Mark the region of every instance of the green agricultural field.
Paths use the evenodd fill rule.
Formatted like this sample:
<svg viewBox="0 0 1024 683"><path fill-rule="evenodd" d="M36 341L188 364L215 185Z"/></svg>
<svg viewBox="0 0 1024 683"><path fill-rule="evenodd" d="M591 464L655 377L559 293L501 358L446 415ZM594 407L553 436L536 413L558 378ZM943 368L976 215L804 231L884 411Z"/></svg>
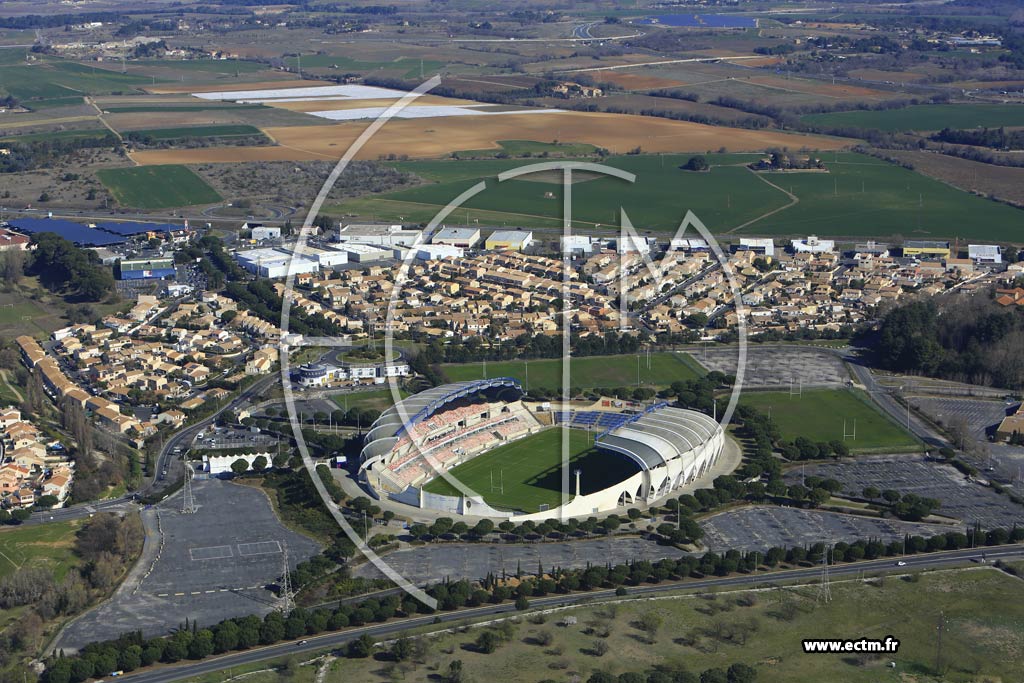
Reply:
<svg viewBox="0 0 1024 683"><path fill-rule="evenodd" d="M596 153L597 147L584 143L560 143L542 142L526 140L500 140L496 143L501 147L497 149L484 149L460 151L456 153L460 158L495 158L499 155L506 155L514 157L530 155L540 157L545 154L559 157L582 156L592 155Z"/></svg>
<svg viewBox="0 0 1024 683"><path fill-rule="evenodd" d="M902 427L878 410L863 392L847 390L816 390L803 390L801 396L791 396L786 392L748 392L741 395L740 403L770 414L785 439L790 440L803 436L817 442L836 440L843 441L844 419L847 432L852 435L856 419L856 439L849 438L844 441L853 452L898 452L919 450L921 443Z"/></svg>
<svg viewBox="0 0 1024 683"><path fill-rule="evenodd" d="M635 184L609 177L583 179L573 184L574 228L585 232L596 229L618 231L620 205L638 231L675 232L689 209L715 234L727 235L867 237L952 238L1017 241L1024 211L978 197L901 167L865 155L841 152L824 154L828 173L754 173L744 167L757 155L707 155L713 170L702 174L679 170L691 155L632 155L609 157L603 163L637 174ZM554 228L561 226L561 186L551 174L530 180L495 181L499 172L533 163L526 159L399 161L395 166L432 182L409 189L344 202L324 209L327 214L353 214L380 220L427 221L462 192L484 179L488 187L451 215L450 224L480 224ZM786 193L791 192L798 198L794 203Z"/></svg>
<svg viewBox="0 0 1024 683"><path fill-rule="evenodd" d="M644 386L669 386L672 382L695 379L704 373L688 355L666 352L650 353L650 366L646 354L601 356L572 358L570 364L571 379L570 386L584 389L597 388L636 387L638 382L638 357L639 361L639 383ZM490 362L486 363L486 376L490 378L507 376L517 378L526 389L544 389L550 391L560 391L562 387L562 363L560 359L542 359L538 360ZM484 367L482 363L444 364L441 371L452 381L484 379Z"/></svg>
<svg viewBox="0 0 1024 683"><path fill-rule="evenodd" d="M110 137L112 145L117 143L115 136L106 128L92 128L90 129L58 131L11 136L0 138L0 142L16 142L27 143L41 141L66 140L95 139Z"/></svg>
<svg viewBox="0 0 1024 683"><path fill-rule="evenodd" d="M157 140L166 141L194 138L221 138L263 136L263 132L253 126L245 124L227 124L219 125L195 126L121 131L126 135L130 134L147 137Z"/></svg>
<svg viewBox="0 0 1024 683"><path fill-rule="evenodd" d="M933 105L916 105L898 109L875 111L850 111L808 115L801 118L804 123L816 126L854 127L892 132L913 130L918 131L932 131L944 128L963 128L1024 126L1024 106L1012 104L937 104Z"/></svg>
<svg viewBox="0 0 1024 683"><path fill-rule="evenodd" d="M155 209L215 203L222 200L221 196L202 179L185 166L175 165L159 165L154 166L114 169L105 169L97 171L97 176L112 194L120 205L134 208Z"/></svg>
<svg viewBox="0 0 1024 683"><path fill-rule="evenodd" d="M53 572L59 582L69 569L78 564L78 560L72 551L76 533L80 525L79 521L58 522L37 526L0 529L0 577L4 577L23 567L41 567Z"/></svg>
<svg viewBox="0 0 1024 683"><path fill-rule="evenodd" d="M139 85L151 83L152 79L52 57L45 57L31 63L9 61L0 66L0 93L10 93L31 108L34 100L66 99L72 96L109 94L136 90Z"/></svg>
<svg viewBox="0 0 1024 683"><path fill-rule="evenodd" d="M504 509L516 509L528 512L538 511L543 504L553 509L572 497L562 495L562 428L553 428L497 448L451 469L450 474L472 490L479 494L492 506ZM584 495L601 490L638 472L638 465L623 456L599 451L592 447L593 433L573 429L569 431L570 471L581 469L581 488ZM428 492L449 495L461 495L460 491L440 477L427 483L423 488Z"/></svg>

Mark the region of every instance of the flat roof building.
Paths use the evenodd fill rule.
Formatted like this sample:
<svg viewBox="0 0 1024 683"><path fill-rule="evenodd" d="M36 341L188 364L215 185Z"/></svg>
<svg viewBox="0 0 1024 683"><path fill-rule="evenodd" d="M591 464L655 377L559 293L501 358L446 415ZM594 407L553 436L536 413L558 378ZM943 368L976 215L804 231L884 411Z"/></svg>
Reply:
<svg viewBox="0 0 1024 683"><path fill-rule="evenodd" d="M346 253L349 262L361 263L384 260L393 257L393 250L390 246L381 244L371 244L347 242L339 247L339 251Z"/></svg>
<svg viewBox="0 0 1024 683"><path fill-rule="evenodd" d="M448 227L444 227L432 236L431 240L431 244L444 245L448 245L465 249L470 249L480 242L481 238L481 234L479 228Z"/></svg>
<svg viewBox="0 0 1024 683"><path fill-rule="evenodd" d="M949 242L929 240L907 240L904 245L902 251L903 256L924 256L944 259L951 257L951 252Z"/></svg>
<svg viewBox="0 0 1024 683"><path fill-rule="evenodd" d="M323 268L329 268L334 266L347 264L349 260L347 252L337 249L311 247L307 245L300 250L303 257L317 262Z"/></svg>
<svg viewBox="0 0 1024 683"><path fill-rule="evenodd" d="M532 232L528 231L510 230L503 230L492 233L485 242L485 248L489 250L508 251L506 250L519 251L524 249L532 243L533 237Z"/></svg>
<svg viewBox="0 0 1024 683"><path fill-rule="evenodd" d="M592 254L594 250L593 240L590 236L582 235L571 235L567 237L565 236L560 237L560 251L572 255L584 255L588 256Z"/></svg>
<svg viewBox="0 0 1024 683"><path fill-rule="evenodd" d="M791 240L792 249L798 253L830 253L834 251L835 243L833 240L821 240L815 235L811 235L802 240L798 239Z"/></svg>
<svg viewBox="0 0 1024 683"><path fill-rule="evenodd" d="M436 244L421 245L416 248L416 258L420 260L438 260L448 258L462 258L464 255L464 249L460 247L447 244Z"/></svg>
<svg viewBox="0 0 1024 683"><path fill-rule="evenodd" d="M968 247L968 257L976 263L998 264L1002 263L1001 247L997 245L982 245L970 244Z"/></svg>
<svg viewBox="0 0 1024 683"><path fill-rule="evenodd" d="M422 239L422 230L404 230L401 225L350 224L339 228L338 241L344 243L353 243L392 247L397 246L412 246Z"/></svg>
<svg viewBox="0 0 1024 683"><path fill-rule="evenodd" d="M296 274L311 273L319 272L319 263L313 260L297 256L288 251L275 249L256 249L236 253L235 258L241 267L258 276L272 279L285 278L290 271Z"/></svg>
<svg viewBox="0 0 1024 683"><path fill-rule="evenodd" d="M741 238L738 247L737 251L750 251L770 257L774 257L775 253L775 249L774 240L770 238Z"/></svg>

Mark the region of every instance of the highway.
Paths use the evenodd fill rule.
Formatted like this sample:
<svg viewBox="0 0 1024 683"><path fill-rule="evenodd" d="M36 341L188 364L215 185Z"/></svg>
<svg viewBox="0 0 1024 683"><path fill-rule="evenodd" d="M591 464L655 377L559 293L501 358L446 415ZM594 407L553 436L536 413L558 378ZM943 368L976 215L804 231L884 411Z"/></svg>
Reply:
<svg viewBox="0 0 1024 683"><path fill-rule="evenodd" d="M183 664L158 668L124 676L121 680L137 683L168 683L244 665L292 655L307 655L322 650L337 648L365 634L379 641L394 637L401 632L435 623L444 624L472 618L500 616L516 612L512 602L450 612L444 612L313 636L298 642L292 641ZM832 566L828 572L833 579L856 577L865 572L889 574L916 570L952 567L977 562L1024 558L1024 544L991 548L968 549L859 562ZM644 586L626 589L630 597L650 596L680 590L704 590L720 588L746 588L796 581L812 582L820 577L821 571L819 566L792 570ZM531 610L598 602L616 598L614 590L599 590L531 599ZM898 561L905 562L905 566L897 566Z"/></svg>

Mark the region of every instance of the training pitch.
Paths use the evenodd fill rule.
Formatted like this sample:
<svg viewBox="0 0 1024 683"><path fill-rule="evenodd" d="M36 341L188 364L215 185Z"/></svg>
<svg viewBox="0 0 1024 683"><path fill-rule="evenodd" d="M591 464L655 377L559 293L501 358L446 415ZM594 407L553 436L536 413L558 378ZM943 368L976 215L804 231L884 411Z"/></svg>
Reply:
<svg viewBox="0 0 1024 683"><path fill-rule="evenodd" d="M789 392L746 392L740 399L741 404L752 406L766 414L770 411L771 419L778 425L784 439L790 440L803 436L817 442L840 441L845 443L852 452L894 452L918 450L921 444L902 427L876 409L862 393L846 390L806 390L791 396ZM856 421L856 435L853 439L854 421ZM844 439L844 420L847 437Z"/></svg>
<svg viewBox="0 0 1024 683"><path fill-rule="evenodd" d="M544 504L553 509L571 498L562 496L562 428L553 428L486 452L450 470L450 474L482 497L490 505L497 508L537 512ZM638 472L636 465L623 456L602 452L592 447L592 440L596 433L572 429L568 431L570 449L570 492L575 490L574 470L581 469L581 490L584 495L606 488ZM422 488L427 492L448 495L462 495L459 491L443 479L437 477Z"/></svg>
<svg viewBox="0 0 1024 683"><path fill-rule="evenodd" d="M570 359L570 387L582 389L648 386L668 386L674 382L695 379L704 374L697 363L685 354L660 352L650 354L649 361L646 354L629 354L575 358ZM540 359L528 361L487 362L485 370L484 363L450 364L442 366L443 373L452 381L463 381L506 376L518 379L526 389L560 391L562 384L562 361L558 359Z"/></svg>

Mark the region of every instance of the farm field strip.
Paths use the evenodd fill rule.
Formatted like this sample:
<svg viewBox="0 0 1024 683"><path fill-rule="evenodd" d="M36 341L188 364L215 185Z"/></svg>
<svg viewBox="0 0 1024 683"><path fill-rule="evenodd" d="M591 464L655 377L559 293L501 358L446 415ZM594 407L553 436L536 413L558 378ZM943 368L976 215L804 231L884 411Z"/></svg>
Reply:
<svg viewBox="0 0 1024 683"><path fill-rule="evenodd" d="M353 99L399 99L407 94L403 91L372 86L354 85L335 85L331 86L321 86L252 90L196 92L192 95L200 99L215 100L248 101L255 103L275 101L295 101L295 98L317 98L335 96Z"/></svg>

